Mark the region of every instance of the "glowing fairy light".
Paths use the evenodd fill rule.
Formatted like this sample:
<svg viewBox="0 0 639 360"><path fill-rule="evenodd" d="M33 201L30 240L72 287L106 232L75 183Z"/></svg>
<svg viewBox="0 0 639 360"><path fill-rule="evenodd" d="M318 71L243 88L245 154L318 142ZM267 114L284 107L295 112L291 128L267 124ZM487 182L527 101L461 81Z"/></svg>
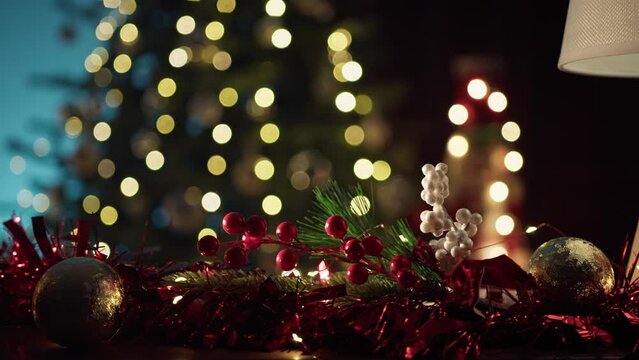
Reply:
<svg viewBox="0 0 639 360"><path fill-rule="evenodd" d="M496 202L501 202L505 201L508 197L509 193L509 189L507 185L503 182L499 181L492 183L489 189L489 194L492 200Z"/></svg>
<svg viewBox="0 0 639 360"><path fill-rule="evenodd" d="M275 94L274 93L270 88L264 87L257 90L254 96L255 103L259 106L265 108L271 106L274 102L275 98Z"/></svg>
<svg viewBox="0 0 639 360"><path fill-rule="evenodd" d="M356 195L350 202L350 209L355 215L360 216L366 215L370 211L371 203L369 199L365 196L361 195Z"/></svg>
<svg viewBox="0 0 639 360"><path fill-rule="evenodd" d="M508 170L512 172L516 172L520 170L523 166L524 162L524 159L520 152L514 151L510 151L505 155L504 160L504 165Z"/></svg>
<svg viewBox="0 0 639 360"><path fill-rule="evenodd" d="M183 298L183 296L182 295L178 295L173 298L172 302L174 305L179 303Z"/></svg>
<svg viewBox="0 0 639 360"><path fill-rule="evenodd" d="M83 199L82 203L83 209L86 213L91 214L97 213L97 212L100 208L100 200L97 196L93 195L88 195Z"/></svg>
<svg viewBox="0 0 639 360"><path fill-rule="evenodd" d="M358 125L351 125L345 130L344 135L345 140L349 145L353 146L357 146L363 143L365 137L365 133L362 127Z"/></svg>
<svg viewBox="0 0 639 360"><path fill-rule="evenodd" d="M360 64L354 61L350 61L343 64L341 71L342 75L347 81L354 82L360 79L363 73L363 70Z"/></svg>
<svg viewBox="0 0 639 360"><path fill-rule="evenodd" d="M118 213L116 209L114 207L110 206L105 206L100 212L100 219L102 223L109 226L115 224L118 218Z"/></svg>
<svg viewBox="0 0 639 360"><path fill-rule="evenodd" d="M342 92L336 96L335 101L335 105L337 109L343 112L349 112L354 109L356 105L356 101L355 97L352 93L348 92Z"/></svg>
<svg viewBox="0 0 639 360"><path fill-rule="evenodd" d="M18 192L17 197L17 202L20 207L25 208L32 206L33 199L33 195L32 192L26 189L23 189Z"/></svg>
<svg viewBox="0 0 639 360"><path fill-rule="evenodd" d="M286 3L282 0L269 0L265 5L265 10L268 15L274 17L278 17L282 16L285 12L286 8Z"/></svg>
<svg viewBox="0 0 639 360"><path fill-rule="evenodd" d="M458 125L463 125L468 120L469 116L468 111L464 105L458 104L454 104L449 108L448 115L449 119L453 124Z"/></svg>
<svg viewBox="0 0 639 360"><path fill-rule="evenodd" d="M102 142L108 140L111 135L111 128L108 123L104 122L99 122L94 126L93 133L94 136L97 141Z"/></svg>
<svg viewBox="0 0 639 360"><path fill-rule="evenodd" d="M263 199L262 204L262 208L265 213L269 215L276 215L281 211L282 207L282 201L277 196L273 195L268 195Z"/></svg>
<svg viewBox="0 0 639 360"><path fill-rule="evenodd" d="M150 170L156 171L163 167L165 160L164 156L161 152L157 150L153 150L147 154L145 158L145 162L147 166Z"/></svg>
<svg viewBox="0 0 639 360"><path fill-rule="evenodd" d="M261 180L265 181L270 179L274 175L275 169L274 165L270 160L266 158L262 158L255 163L254 168L254 172L256 176Z"/></svg>
<svg viewBox="0 0 639 360"><path fill-rule="evenodd" d="M355 176L363 180L370 178L373 174L374 169L373 164L370 160L363 158L357 160L354 164L353 169Z"/></svg>
<svg viewBox="0 0 639 360"><path fill-rule="evenodd" d="M218 124L213 128L212 133L212 137L215 142L219 144L225 144L229 142L231 140L232 136L232 131L230 127L226 124Z"/></svg>
<svg viewBox="0 0 639 360"><path fill-rule="evenodd" d="M168 60L169 60L170 65L176 68L179 68L184 66L188 63L189 59L189 56L187 52L184 48L174 48L169 54Z"/></svg>
<svg viewBox="0 0 639 360"><path fill-rule="evenodd" d="M117 56L116 57L113 62L113 69L118 73L125 73L129 71L131 69L132 65L132 61L130 57L125 54L121 54Z"/></svg>
<svg viewBox="0 0 639 360"><path fill-rule="evenodd" d="M207 163L207 168L209 172L213 175L220 175L224 173L227 165L225 160L222 156L218 155L214 155L209 158L209 159Z"/></svg>
<svg viewBox="0 0 639 360"><path fill-rule="evenodd" d="M280 135L280 131L278 126L272 123L268 123L264 125L263 125L260 130L260 137L262 141L268 144L270 144L274 143L278 140Z"/></svg>
<svg viewBox="0 0 639 360"><path fill-rule="evenodd" d="M220 208L221 204L221 199L219 195L217 193L213 192L207 192L202 198L201 203L203 208L208 212L214 212L218 210Z"/></svg>
<svg viewBox="0 0 639 360"><path fill-rule="evenodd" d="M466 155L469 149L469 144L466 138L460 135L453 135L447 143L447 149L450 154L455 157L462 157Z"/></svg>
<svg viewBox="0 0 639 360"><path fill-rule="evenodd" d="M163 97L170 97L175 94L175 93L177 89L177 85L175 81L171 78L164 78L159 81L159 82L157 86L158 93Z"/></svg>
<svg viewBox="0 0 639 360"><path fill-rule="evenodd" d="M126 177L121 181L120 186L121 193L125 196L130 197L136 195L139 190L139 185L138 181L134 178L132 177Z"/></svg>
<svg viewBox="0 0 639 360"><path fill-rule="evenodd" d="M521 134L521 130L519 126L516 122L510 121L503 124L501 130L502 137L506 140L510 142L514 142L518 140Z"/></svg>
<svg viewBox="0 0 639 360"><path fill-rule="evenodd" d="M127 44L129 44L135 42L138 36L138 29L135 24L130 23L126 23L128 24L123 25L120 30L120 37L123 42Z"/></svg>
<svg viewBox="0 0 639 360"><path fill-rule="evenodd" d="M110 178L114 175L115 171L115 165L113 161L109 159L102 159L98 164L98 173L102 178L106 179Z"/></svg>
<svg viewBox="0 0 639 360"><path fill-rule="evenodd" d="M208 39L215 41L220 39L224 36L225 29L223 24L217 21L213 21L213 22L208 23L205 29L205 34Z"/></svg>
<svg viewBox="0 0 639 360"><path fill-rule="evenodd" d="M19 175L23 173L26 169L26 160L21 156L17 155L13 157L12 157L9 163L9 167L12 173L16 175Z"/></svg>
<svg viewBox="0 0 639 360"><path fill-rule="evenodd" d="M529 234L536 232L538 228L535 226L530 226L524 231Z"/></svg>
<svg viewBox="0 0 639 360"><path fill-rule="evenodd" d="M480 79L473 79L468 83L467 87L467 91L470 97L477 100L482 99L487 95L488 89L487 83Z"/></svg>
<svg viewBox="0 0 639 360"><path fill-rule="evenodd" d="M379 181L383 181L389 178L391 174L391 167L389 163L383 160L378 160L373 163L373 173L372 175L375 180Z"/></svg>
<svg viewBox="0 0 639 360"><path fill-rule="evenodd" d="M175 125L175 121L172 116L167 114L162 114L164 115L160 115L156 121L156 128L158 132L164 135L171 133L174 129Z"/></svg>
<svg viewBox="0 0 639 360"><path fill-rule="evenodd" d="M176 29L179 33L183 35L187 35L193 32L195 28L196 24L194 18L190 16L186 15L179 18L176 23Z"/></svg>
<svg viewBox="0 0 639 360"><path fill-rule="evenodd" d="M507 235L511 234L514 229L515 225L514 219L511 216L507 215L500 215L495 222L495 229L497 233L503 236L507 236Z"/></svg>
<svg viewBox="0 0 639 360"><path fill-rule="evenodd" d="M494 92L489 95L488 100L488 105L491 110L495 112L501 112L505 110L508 104L507 98L506 97L503 93L499 92Z"/></svg>
<svg viewBox="0 0 639 360"><path fill-rule="evenodd" d="M233 88L229 87L225 87L227 88L222 89L219 94L219 100L221 105L225 107L230 107L234 106L237 102L239 98L237 91Z"/></svg>
<svg viewBox="0 0 639 360"><path fill-rule="evenodd" d="M276 48L283 49L287 47L291 44L292 40L292 35L287 29L281 28L274 31L271 37L271 41L272 43Z"/></svg>

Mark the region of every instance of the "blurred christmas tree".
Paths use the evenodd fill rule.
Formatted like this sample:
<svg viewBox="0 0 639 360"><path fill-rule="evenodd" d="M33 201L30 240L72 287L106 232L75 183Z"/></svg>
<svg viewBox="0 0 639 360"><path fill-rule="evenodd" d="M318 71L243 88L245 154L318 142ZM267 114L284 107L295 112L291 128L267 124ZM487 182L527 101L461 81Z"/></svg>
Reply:
<svg viewBox="0 0 639 360"><path fill-rule="evenodd" d="M96 37L105 43L86 58L85 68L92 75L82 87L82 96L64 109L64 127L67 137L78 138L74 152L64 159L70 172L58 195L53 197L53 217L94 214L101 224L100 238L113 244L139 244L146 230L150 244L160 244L173 259L192 255L195 238L216 231L226 211L268 215L272 225L280 218L301 219L311 200L311 188L325 185L331 179L350 184L358 178L386 181L392 172L387 155L389 130L379 115L385 104L375 96L388 90L388 84L376 84L366 80L361 63L375 62L375 28L364 21L340 18L335 6L327 0L267 1L204 0L200 1L167 1L103 0L109 14L101 19L95 30Z"/></svg>

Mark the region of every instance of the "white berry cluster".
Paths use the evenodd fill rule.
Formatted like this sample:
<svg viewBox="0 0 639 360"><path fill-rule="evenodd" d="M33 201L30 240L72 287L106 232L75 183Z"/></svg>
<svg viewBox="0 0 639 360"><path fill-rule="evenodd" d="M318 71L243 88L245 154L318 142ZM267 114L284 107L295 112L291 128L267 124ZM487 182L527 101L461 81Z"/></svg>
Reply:
<svg viewBox="0 0 639 360"><path fill-rule="evenodd" d="M421 196L426 203L432 206L433 210L425 210L420 214L421 221L420 230L424 233L432 233L437 239L429 241L430 246L434 249L437 260L456 259L465 258L470 255L473 244L471 237L477 233L477 227L483 220L479 213L471 213L468 209L464 208L458 210L455 217L456 221L452 220L443 205L444 201L449 195L449 180L447 175L448 167L445 163L440 163L435 166L428 164L423 166L422 171L425 176L422 181L423 190Z"/></svg>

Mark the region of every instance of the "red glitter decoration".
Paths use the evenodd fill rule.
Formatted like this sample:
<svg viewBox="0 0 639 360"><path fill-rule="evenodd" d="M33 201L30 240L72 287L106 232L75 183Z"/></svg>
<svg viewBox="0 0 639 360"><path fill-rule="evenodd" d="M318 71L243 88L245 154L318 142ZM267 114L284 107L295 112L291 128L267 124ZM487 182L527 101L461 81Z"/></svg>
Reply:
<svg viewBox="0 0 639 360"><path fill-rule="evenodd" d="M297 226L291 222L286 221L279 224L276 230L276 235L278 239L282 241L287 243L291 243L292 241L297 240L298 232Z"/></svg>
<svg viewBox="0 0 639 360"><path fill-rule="evenodd" d="M370 236L365 236L362 240L362 244L364 248L366 255L375 256L380 256L384 248L383 241L379 237L372 235L368 235Z"/></svg>
<svg viewBox="0 0 639 360"><path fill-rule="evenodd" d="M197 247L200 254L204 256L214 256L217 254L219 247L219 241L215 236L211 235L206 235L199 239L197 243Z"/></svg>
<svg viewBox="0 0 639 360"><path fill-rule="evenodd" d="M369 276L368 271L364 265L359 263L355 263L348 266L347 272L347 276L350 282L359 285L363 284L367 281Z"/></svg>
<svg viewBox="0 0 639 360"><path fill-rule="evenodd" d="M348 259L352 261L358 261L364 257L365 253L365 249L360 240L353 238L348 240L344 246L344 251Z"/></svg>
<svg viewBox="0 0 639 360"><path fill-rule="evenodd" d="M328 235L335 238L339 239L343 239L346 234L348 230L348 225L346 221L343 217L336 215L332 215L326 220L325 225L325 230Z"/></svg>
<svg viewBox="0 0 639 360"><path fill-rule="evenodd" d="M276 259L276 264L278 268L284 271L289 271L293 269L297 266L298 259L296 253L291 250L287 249L283 249L277 254Z"/></svg>
<svg viewBox="0 0 639 360"><path fill-rule="evenodd" d="M222 226L225 232L232 235L237 235L241 234L244 230L245 221L242 215L236 212L230 212L225 215L222 222Z"/></svg>
<svg viewBox="0 0 639 360"><path fill-rule="evenodd" d="M245 233L252 237L259 238L266 236L267 232L267 222L262 216L252 215L246 220L244 228L245 229Z"/></svg>
<svg viewBox="0 0 639 360"><path fill-rule="evenodd" d="M231 247L225 251L224 258L225 262L227 263L230 268L237 268L241 267L245 265L247 260L247 256L245 251L243 248L235 246L236 247Z"/></svg>

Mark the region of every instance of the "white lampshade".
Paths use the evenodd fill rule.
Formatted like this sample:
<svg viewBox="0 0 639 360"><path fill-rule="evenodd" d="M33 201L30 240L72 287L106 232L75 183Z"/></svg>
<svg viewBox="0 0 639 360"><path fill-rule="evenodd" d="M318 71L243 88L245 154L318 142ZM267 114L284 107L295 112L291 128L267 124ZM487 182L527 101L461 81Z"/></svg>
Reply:
<svg viewBox="0 0 639 360"><path fill-rule="evenodd" d="M571 0L568 11L562 47L558 65L559 69L563 71L588 75L619 77L639 77L639 0Z"/></svg>

